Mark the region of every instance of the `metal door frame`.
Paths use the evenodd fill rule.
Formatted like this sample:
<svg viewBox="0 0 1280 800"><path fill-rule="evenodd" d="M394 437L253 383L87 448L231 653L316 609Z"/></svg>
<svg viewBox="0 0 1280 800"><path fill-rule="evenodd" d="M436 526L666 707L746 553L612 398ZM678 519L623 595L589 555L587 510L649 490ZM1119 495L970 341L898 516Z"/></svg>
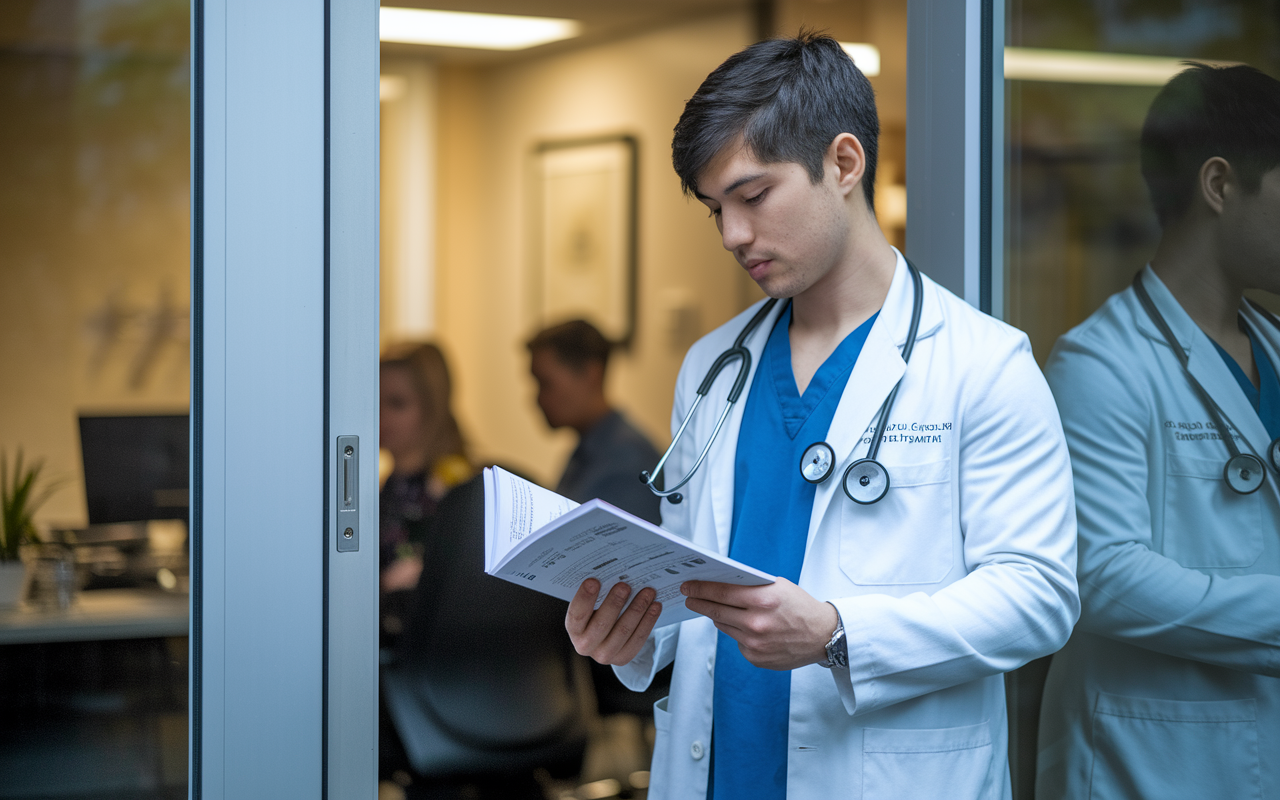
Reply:
<svg viewBox="0 0 1280 800"><path fill-rule="evenodd" d="M378 4L359 0L192 0L192 390L190 798L375 796L377 779L377 704ZM357 435L364 451L357 472L359 550L338 552L337 436Z"/></svg>
<svg viewBox="0 0 1280 800"><path fill-rule="evenodd" d="M998 318L1004 318L1004 84L1005 0L910 0L908 7L907 136L906 176L908 209L907 252L934 279L976 307Z"/></svg>

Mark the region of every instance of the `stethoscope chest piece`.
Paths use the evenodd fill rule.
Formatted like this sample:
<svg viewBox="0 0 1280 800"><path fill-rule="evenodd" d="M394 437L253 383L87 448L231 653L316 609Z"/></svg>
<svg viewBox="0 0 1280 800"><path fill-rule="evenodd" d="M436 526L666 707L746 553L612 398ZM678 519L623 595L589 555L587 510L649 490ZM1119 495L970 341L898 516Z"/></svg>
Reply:
<svg viewBox="0 0 1280 800"><path fill-rule="evenodd" d="M1276 438L1271 444L1268 449L1269 457L1273 467L1280 473L1280 438Z"/></svg>
<svg viewBox="0 0 1280 800"><path fill-rule="evenodd" d="M1231 489L1240 494L1250 494L1256 491L1262 486L1265 476L1265 468L1261 460L1250 453L1238 453L1229 459L1224 470L1224 477ZM1271 449L1274 456L1275 448L1274 442Z"/></svg>
<svg viewBox="0 0 1280 800"><path fill-rule="evenodd" d="M807 447L803 454L800 465L800 472L803 479L809 483L816 484L824 482L831 474L834 468L835 460L834 452L831 446L825 442L816 442Z"/></svg>
<svg viewBox="0 0 1280 800"><path fill-rule="evenodd" d="M889 474L884 466L874 459L867 458L856 461L845 471L843 479L843 489L847 496L856 503L864 505L873 504L884 497L890 486Z"/></svg>

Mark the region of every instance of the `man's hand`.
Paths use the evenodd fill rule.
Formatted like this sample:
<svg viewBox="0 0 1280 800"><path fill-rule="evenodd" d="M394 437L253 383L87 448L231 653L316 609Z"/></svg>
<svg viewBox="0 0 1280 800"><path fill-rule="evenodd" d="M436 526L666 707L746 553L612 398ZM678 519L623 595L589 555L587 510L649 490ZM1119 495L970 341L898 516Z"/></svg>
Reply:
<svg viewBox="0 0 1280 800"><path fill-rule="evenodd" d="M565 627L578 653L589 657L602 664L623 665L635 658L645 643L661 611L661 604L655 601L655 591L651 588L642 589L628 607L627 601L632 589L625 584L618 584L613 587L598 609L593 608L600 589L600 582L593 578L587 578L582 584L570 604L565 618Z"/></svg>
<svg viewBox="0 0 1280 800"><path fill-rule="evenodd" d="M838 624L838 614L832 605L817 600L795 584L778 577L773 585L746 586L704 581L686 581L681 587L688 608L713 620L716 628L733 638L745 658L755 666L775 670L789 670L826 660L825 647Z"/></svg>

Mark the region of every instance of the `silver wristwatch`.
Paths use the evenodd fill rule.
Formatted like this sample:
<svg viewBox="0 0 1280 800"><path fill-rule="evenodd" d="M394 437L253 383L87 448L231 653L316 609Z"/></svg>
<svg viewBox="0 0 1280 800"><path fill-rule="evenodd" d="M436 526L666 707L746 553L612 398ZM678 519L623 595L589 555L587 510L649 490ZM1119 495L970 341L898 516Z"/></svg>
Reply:
<svg viewBox="0 0 1280 800"><path fill-rule="evenodd" d="M826 654L826 660L818 664L826 669L836 667L844 669L848 669L848 657L847 640L843 623L837 609L837 626L825 648Z"/></svg>

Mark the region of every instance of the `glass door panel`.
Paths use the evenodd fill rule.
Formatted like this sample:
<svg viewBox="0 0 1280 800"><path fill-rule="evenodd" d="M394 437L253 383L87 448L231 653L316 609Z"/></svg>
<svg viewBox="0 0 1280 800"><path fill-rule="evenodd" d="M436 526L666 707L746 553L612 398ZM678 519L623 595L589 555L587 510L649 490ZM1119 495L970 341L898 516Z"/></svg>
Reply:
<svg viewBox="0 0 1280 800"><path fill-rule="evenodd" d="M1151 256L1160 232L1139 169L1138 137L1148 108L1160 87L1187 59L1247 63L1274 76L1280 75L1280 14L1269 0L1114 0L1083 3L1072 0L1009 0L1006 61L1007 178L1006 293L1008 321L1028 332L1038 360L1043 364L1057 337L1082 321L1110 295L1126 287Z"/></svg>
<svg viewBox="0 0 1280 800"><path fill-rule="evenodd" d="M30 511L38 539L22 545L18 561L0 547L0 571L31 576L16 598L0 596L0 796L180 798L187 794L187 414L189 387L189 12L186 0L11 0L0 4L0 373L0 476L12 480L19 452L25 467L42 463L36 491L51 490L45 502Z"/></svg>

